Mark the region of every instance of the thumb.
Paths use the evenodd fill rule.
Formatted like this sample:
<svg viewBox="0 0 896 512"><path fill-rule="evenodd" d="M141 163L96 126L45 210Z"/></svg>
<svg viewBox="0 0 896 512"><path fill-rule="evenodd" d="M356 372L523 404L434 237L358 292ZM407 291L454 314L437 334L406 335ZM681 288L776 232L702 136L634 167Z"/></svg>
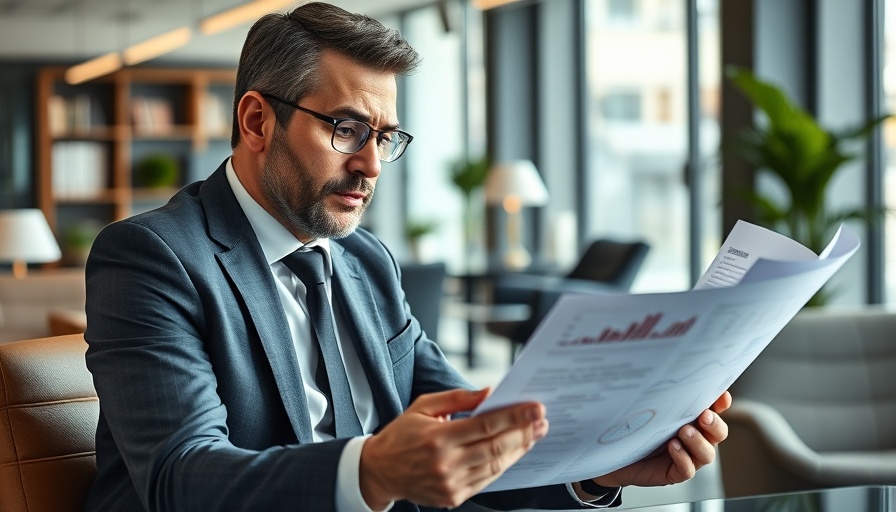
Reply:
<svg viewBox="0 0 896 512"><path fill-rule="evenodd" d="M478 406L491 392L491 388L487 387L480 390L469 391L471 390L458 389L421 395L410 406L407 411L437 417L450 415L458 412L469 411Z"/></svg>

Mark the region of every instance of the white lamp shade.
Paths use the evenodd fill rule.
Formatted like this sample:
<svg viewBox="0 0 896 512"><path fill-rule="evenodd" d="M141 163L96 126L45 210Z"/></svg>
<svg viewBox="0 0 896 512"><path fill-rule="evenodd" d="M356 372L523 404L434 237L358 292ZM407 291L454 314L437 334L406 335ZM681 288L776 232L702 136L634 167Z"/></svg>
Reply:
<svg viewBox="0 0 896 512"><path fill-rule="evenodd" d="M534 164L527 159L495 164L490 170L485 183L485 189L486 201L491 204L499 204L512 197L517 199L522 206L537 206L544 205L548 199L548 192Z"/></svg>
<svg viewBox="0 0 896 512"><path fill-rule="evenodd" d="M0 261L7 262L45 263L59 260L61 256L61 251L42 211L38 209L18 209L14 210L0 210Z"/></svg>

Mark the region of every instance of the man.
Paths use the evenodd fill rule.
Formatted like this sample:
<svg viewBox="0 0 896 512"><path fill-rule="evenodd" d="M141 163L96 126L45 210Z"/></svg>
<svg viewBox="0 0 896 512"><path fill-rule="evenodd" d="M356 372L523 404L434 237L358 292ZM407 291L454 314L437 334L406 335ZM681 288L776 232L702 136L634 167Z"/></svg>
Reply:
<svg viewBox="0 0 896 512"><path fill-rule="evenodd" d="M266 15L251 28L240 59L234 102L233 156L205 181L189 185L161 209L109 226L96 241L87 266L88 363L102 404L97 431L97 475L87 510L133 511L414 510L420 507L454 507L478 493L547 433L545 407L533 402L470 418L450 419L453 414L472 410L488 393L471 390L413 318L400 288L398 267L385 247L370 234L356 227L372 197L382 162L398 158L412 138L398 129L395 76L413 69L419 57L398 34L373 20L314 2L287 15ZM473 498L492 507L565 507L618 504L619 486L658 485L684 481L713 458L714 445L726 438L726 424L717 416L730 402L727 392L711 410L683 429L662 454L588 482L479 495ZM317 282L306 279L294 259L312 255L324 270ZM352 422L357 434L340 434Z"/></svg>

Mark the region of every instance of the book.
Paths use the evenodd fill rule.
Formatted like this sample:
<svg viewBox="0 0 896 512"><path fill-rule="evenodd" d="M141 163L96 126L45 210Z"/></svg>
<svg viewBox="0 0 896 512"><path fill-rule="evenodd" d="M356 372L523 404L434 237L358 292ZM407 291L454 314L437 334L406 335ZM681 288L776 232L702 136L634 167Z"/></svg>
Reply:
<svg viewBox="0 0 896 512"><path fill-rule="evenodd" d="M58 141L52 145L52 180L54 196L58 199L81 199L97 195L106 188L109 161L107 145L101 142L77 141Z"/></svg>
<svg viewBox="0 0 896 512"><path fill-rule="evenodd" d="M107 122L102 104L89 94L80 94L70 97L54 94L48 100L47 109L49 133L55 137L60 137L83 134L97 127L105 126Z"/></svg>
<svg viewBox="0 0 896 512"><path fill-rule="evenodd" d="M170 100L162 98L153 98L141 96L137 96L131 99L131 106L132 120L135 132L142 135L156 135L170 133L174 126L174 119L173 106Z"/></svg>

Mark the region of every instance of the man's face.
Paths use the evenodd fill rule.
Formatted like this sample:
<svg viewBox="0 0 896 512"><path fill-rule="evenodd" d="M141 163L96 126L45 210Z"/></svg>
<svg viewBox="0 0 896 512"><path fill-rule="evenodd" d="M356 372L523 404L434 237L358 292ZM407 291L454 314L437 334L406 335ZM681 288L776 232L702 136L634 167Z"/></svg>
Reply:
<svg viewBox="0 0 896 512"><path fill-rule="evenodd" d="M312 238L337 238L347 236L357 227L372 198L380 166L374 140L369 142L355 154L344 154L336 151L331 144L333 126L297 109L287 128L277 127L263 165L260 182L262 193L280 222L303 241ZM336 53L324 52L320 66L322 85L319 90L297 101L302 107L336 118L351 118L363 121L377 129L397 127L395 78L393 74L374 71Z"/></svg>

